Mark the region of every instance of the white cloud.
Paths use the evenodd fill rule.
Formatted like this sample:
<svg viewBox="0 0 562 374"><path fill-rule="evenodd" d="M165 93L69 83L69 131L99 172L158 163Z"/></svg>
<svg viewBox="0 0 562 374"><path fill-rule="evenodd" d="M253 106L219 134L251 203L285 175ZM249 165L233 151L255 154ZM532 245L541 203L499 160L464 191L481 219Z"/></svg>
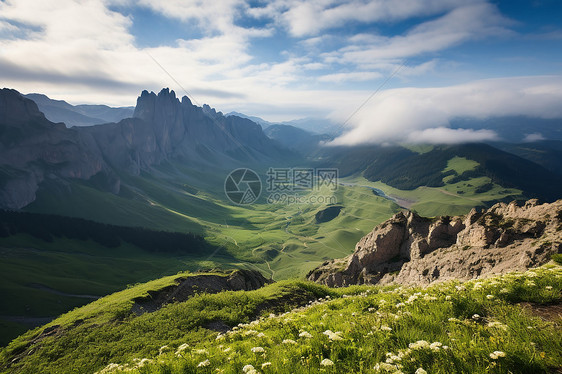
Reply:
<svg viewBox="0 0 562 374"><path fill-rule="evenodd" d="M414 17L435 15L455 8L466 2L459 0L402 0L398 2L394 0L352 0L344 1L322 0L298 0L300 1L277 2L277 10L282 12L280 19L292 35L299 37L318 34L325 30L343 26L346 22L389 22L398 21ZM271 7L269 14L273 13Z"/></svg>
<svg viewBox="0 0 562 374"><path fill-rule="evenodd" d="M436 141L449 143L462 141L489 140L494 139L494 133L462 130L458 131L447 129L450 119L457 117L465 117L486 118L496 116L511 116L522 115L541 118L562 118L562 108L559 104L562 100L562 76L549 76L547 77L526 77L483 80L456 86L437 88L405 88L384 91L372 100L349 120L351 129L332 143L338 145L369 143L400 142L430 142L431 137L435 135Z"/></svg>
<svg viewBox="0 0 562 374"><path fill-rule="evenodd" d="M498 136L494 131L490 130L457 129L454 129L443 127L437 127L411 132L406 139L406 143L443 144L453 144L477 142L500 140Z"/></svg>
<svg viewBox="0 0 562 374"><path fill-rule="evenodd" d="M388 37L373 35L357 37L350 39L355 43L331 54L341 62L353 63L358 65L371 63L378 60L387 59L406 58L432 52L440 51L459 44L468 40L472 40L492 35L507 35L511 32L505 27L512 23L502 16L494 5L484 3L469 4L455 9L440 17L417 25L405 34Z"/></svg>
<svg viewBox="0 0 562 374"><path fill-rule="evenodd" d="M529 134L525 134L525 139L524 137L523 142L534 142L538 141L545 140L545 137L540 133L533 133Z"/></svg>
<svg viewBox="0 0 562 374"><path fill-rule="evenodd" d="M328 82L337 83L355 81L366 81L374 79L381 78L382 74L378 72L351 72L347 73L337 73L324 75L319 77L317 81L324 82Z"/></svg>

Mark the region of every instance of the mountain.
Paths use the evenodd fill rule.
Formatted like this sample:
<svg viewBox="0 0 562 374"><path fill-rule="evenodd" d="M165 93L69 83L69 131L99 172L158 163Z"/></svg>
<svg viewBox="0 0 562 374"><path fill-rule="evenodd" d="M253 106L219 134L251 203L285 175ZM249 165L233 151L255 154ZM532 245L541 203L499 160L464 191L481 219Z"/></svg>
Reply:
<svg viewBox="0 0 562 374"><path fill-rule="evenodd" d="M3 88L0 92L0 207L12 209L26 206L34 200L39 184L47 179L71 178L76 179L89 179L97 175L103 176L107 183L108 189L114 192L118 191L119 184L113 173L107 166L94 140L90 135L74 129L68 129L62 124L55 124L46 119L34 102L21 96L17 91Z"/></svg>
<svg viewBox="0 0 562 374"><path fill-rule="evenodd" d="M229 112L226 116L234 115L243 118L249 119L261 125L265 129L274 125L283 125L295 127L306 131L311 134L334 137L342 133L342 127L329 120L322 118L309 118L311 117L279 122L271 122L255 116L251 116L237 112Z"/></svg>
<svg viewBox="0 0 562 374"><path fill-rule="evenodd" d="M472 210L468 215L459 217L438 217L433 219L421 217L412 212L400 212L387 221L377 226L357 243L353 254L345 258L328 261L308 274L308 279L330 286L347 286L355 284L388 284L392 283L422 285L437 281L483 278L512 271L521 271L547 263L554 254L562 253L562 199L550 204L539 205L537 200L530 200L521 206L514 201L509 204L499 203L484 211Z"/></svg>
<svg viewBox="0 0 562 374"><path fill-rule="evenodd" d="M322 141L327 141L333 138L327 135L317 135L294 126L288 125L275 124L265 128L264 133L270 138L276 141L287 148L300 152L302 154L309 154L317 149Z"/></svg>
<svg viewBox="0 0 562 374"><path fill-rule="evenodd" d="M24 97L14 90L3 89L0 94L0 207L14 209L23 207L34 201L39 184L46 180L58 180L64 185L64 179L94 180L105 190L116 193L120 190L119 174L137 175L166 160L180 160L194 167L204 168L211 165L227 168L234 165L272 162L293 157L290 152L282 148L264 134L260 126L249 120L234 116L226 117L219 113L194 106L186 96L179 102L174 92L164 88L158 95L144 91L138 99L133 118L124 119L119 122L93 126L67 128L62 124L51 123L40 111L36 103Z"/></svg>
<svg viewBox="0 0 562 374"><path fill-rule="evenodd" d="M297 127L312 133L317 134L326 134L333 137L340 135L342 132L342 126L339 125L327 119L323 118L312 118L308 117L289 121L282 122L282 124Z"/></svg>
<svg viewBox="0 0 562 374"><path fill-rule="evenodd" d="M404 190L411 190L421 186L440 187L448 184L480 177L488 177L492 182L507 188L519 188L529 197L535 197L550 201L562 198L562 175L554 173L536 163L486 144L463 144L447 146L432 146L428 152L419 153L404 147L396 146L329 147L321 154L322 160L319 166L338 167L341 176L363 173L364 177L371 181L380 181L393 187ZM459 172L447 168L450 161L459 157L465 160L471 160L476 163L473 168Z"/></svg>
<svg viewBox="0 0 562 374"><path fill-rule="evenodd" d="M134 107L123 107L115 108L104 105L72 105L62 100L55 100L51 99L45 95L41 94L31 93L23 96L34 101L38 106L40 111L44 113L47 119L56 123L61 122L65 123L67 127L78 126L88 126L105 123L113 122L117 122L125 118L133 117Z"/></svg>
<svg viewBox="0 0 562 374"><path fill-rule="evenodd" d="M543 140L539 141L522 143L495 143L494 146L502 150L516 155L536 163L540 165L554 173L562 174L562 141L558 140Z"/></svg>
<svg viewBox="0 0 562 374"><path fill-rule="evenodd" d="M262 126L264 129L271 125L276 124L263 119L263 118L255 116L245 115L245 114L234 111L228 113L224 116L230 117L228 116L234 116L248 119Z"/></svg>
<svg viewBox="0 0 562 374"><path fill-rule="evenodd" d="M548 119L520 116L506 116L504 117L491 117L482 119L467 117L459 118L455 118L450 121L450 127L456 129L493 130L498 134L502 141L514 143L526 142L535 139L562 140L562 118Z"/></svg>

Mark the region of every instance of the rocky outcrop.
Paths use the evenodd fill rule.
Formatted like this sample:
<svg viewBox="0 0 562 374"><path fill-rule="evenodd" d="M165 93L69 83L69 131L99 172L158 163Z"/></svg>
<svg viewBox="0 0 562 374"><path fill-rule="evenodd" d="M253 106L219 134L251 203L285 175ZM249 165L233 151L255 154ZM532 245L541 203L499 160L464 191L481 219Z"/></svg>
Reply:
<svg viewBox="0 0 562 374"><path fill-rule="evenodd" d="M248 270L235 270L230 275L206 274L195 275L184 278L179 278L176 285L170 286L158 291L150 292L148 296L134 300L132 312L138 315L149 312L153 312L170 303L184 301L196 293L216 293L224 291L256 290L273 281L264 277L260 272Z"/></svg>
<svg viewBox="0 0 562 374"><path fill-rule="evenodd" d="M562 253L562 200L549 204L538 205L537 200L529 200L523 205L513 202L509 204L499 203L487 210L481 211L474 209L464 217L439 217L435 219L423 218L412 212L400 212L389 220L379 225L357 243L354 253L346 258L326 262L309 273L308 279L331 286L343 286L355 284L387 284L393 282L404 284L423 284L450 279L470 279L517 270L523 270L546 263L553 253Z"/></svg>

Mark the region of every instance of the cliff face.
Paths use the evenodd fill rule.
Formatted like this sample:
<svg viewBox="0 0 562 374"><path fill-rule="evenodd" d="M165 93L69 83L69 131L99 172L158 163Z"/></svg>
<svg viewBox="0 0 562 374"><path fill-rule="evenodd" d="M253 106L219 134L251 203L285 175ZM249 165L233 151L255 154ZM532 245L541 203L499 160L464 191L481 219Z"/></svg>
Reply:
<svg viewBox="0 0 562 374"><path fill-rule="evenodd" d="M523 205L499 203L484 211L472 210L468 215L459 217L441 217L434 219L423 218L412 212L400 212L389 220L379 225L357 243L354 253L346 258L326 262L309 273L308 279L331 286L342 286L354 284L387 284L392 282L404 284L424 284L451 279L471 279L538 266L548 261L553 253L562 253L562 200L549 204L538 205L537 200L530 200Z"/></svg>
<svg viewBox="0 0 562 374"><path fill-rule="evenodd" d="M46 119L33 101L25 98L15 90L3 89L0 93L0 208L19 209L34 201L39 184L46 179L57 179L74 178L87 180L98 175L96 182L115 194L120 186L116 171L136 175L167 159L180 159L190 163L193 167L209 165L234 164L239 161L266 162L284 157L288 154L265 135L260 126L249 120L233 116L226 117L207 106L201 108L193 105L187 97L183 97L180 103L174 92L164 88L158 95L144 91L138 99L133 118L128 118L116 123L69 129L62 123L55 124Z"/></svg>
<svg viewBox="0 0 562 374"><path fill-rule="evenodd" d="M110 171L106 168L101 154L90 136L71 129L67 129L63 123L55 124L47 120L33 101L23 98L16 90L2 89L0 93L0 208L16 209L25 206L34 200L39 183L46 179L71 178L88 179L99 173L106 174L107 180L112 179ZM111 190L118 189L117 179L113 178Z"/></svg>

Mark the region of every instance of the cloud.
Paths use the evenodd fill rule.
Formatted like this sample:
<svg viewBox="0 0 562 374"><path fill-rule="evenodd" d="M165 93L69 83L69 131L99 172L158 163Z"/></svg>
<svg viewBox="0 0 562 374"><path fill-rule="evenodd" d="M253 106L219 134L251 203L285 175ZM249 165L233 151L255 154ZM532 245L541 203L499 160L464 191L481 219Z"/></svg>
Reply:
<svg viewBox="0 0 562 374"><path fill-rule="evenodd" d="M491 130L454 129L443 127L436 127L413 132L409 134L406 139L406 143L443 144L452 144L467 143L499 140L497 133Z"/></svg>
<svg viewBox="0 0 562 374"><path fill-rule="evenodd" d="M543 140L547 139L540 133L532 133L530 134L525 134L525 139L524 137L523 142L534 142Z"/></svg>
<svg viewBox="0 0 562 374"><path fill-rule="evenodd" d="M358 22L362 23L375 22L392 22L404 20L413 17L420 17L434 15L451 10L463 4L463 0L401 0L399 5L393 0L354 0L342 1L320 0L302 0L298 1L277 2L277 7L273 6L269 8L269 15L272 16L276 7L281 14L279 20L287 28L291 35L298 37L317 35L326 30L340 27L349 22Z"/></svg>
<svg viewBox="0 0 562 374"><path fill-rule="evenodd" d="M447 128L450 120L456 117L464 117L485 118L497 116L514 116L521 115L542 118L562 118L562 108L559 104L562 100L562 76L546 76L542 77L525 77L496 79L477 81L461 85L437 88L404 88L385 91L376 96L350 119L350 129L343 135L331 143L335 145L349 145L365 143L402 142L442 142L451 143L482 140L497 140L492 128L487 131L475 131L460 129L456 131ZM340 121L343 117L339 114Z"/></svg>
<svg viewBox="0 0 562 374"><path fill-rule="evenodd" d="M347 73L340 73L328 74L320 77L317 79L321 82L330 82L337 83L353 81L359 81L359 82L363 81L370 80L382 77L382 74L378 72L351 72Z"/></svg>
<svg viewBox="0 0 562 374"><path fill-rule="evenodd" d="M407 58L427 53L440 51L459 44L468 40L472 40L494 35L507 35L511 33L507 26L513 23L502 16L494 5L483 3L468 3L470 4L455 9L436 19L424 22L414 27L404 34L388 37L377 35L360 35L351 39L352 44L332 53L332 56L342 63L352 63L358 65L370 64L374 61L385 59Z"/></svg>

